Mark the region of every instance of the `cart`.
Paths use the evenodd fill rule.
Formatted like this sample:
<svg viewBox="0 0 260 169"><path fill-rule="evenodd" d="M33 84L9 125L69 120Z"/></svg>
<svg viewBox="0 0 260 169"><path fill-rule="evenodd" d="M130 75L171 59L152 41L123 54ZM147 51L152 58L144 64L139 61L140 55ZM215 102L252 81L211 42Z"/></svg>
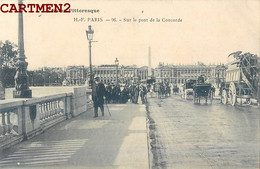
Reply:
<svg viewBox="0 0 260 169"><path fill-rule="evenodd" d="M212 104L213 96L212 88L211 84L207 83L196 83L198 84L194 84L193 89L193 102L196 103L200 103L201 98L204 98L205 99L205 103L207 103L209 99L210 103L211 104Z"/></svg>
<svg viewBox="0 0 260 169"><path fill-rule="evenodd" d="M193 95L193 86L196 82L196 80L192 80L188 79L183 86L183 88L181 92L181 97L185 99L186 101L189 97L190 99Z"/></svg>
<svg viewBox="0 0 260 169"><path fill-rule="evenodd" d="M256 99L259 97L258 94L259 87L258 85L259 69L257 65L258 65L258 57L255 55L249 53L241 54L243 52L239 51L237 52L232 53L228 56L232 56L234 57L233 61L228 64L227 65L226 76L225 81L221 86L221 103L226 104L230 103L234 107L238 102L240 105L245 104L251 105L251 99Z"/></svg>

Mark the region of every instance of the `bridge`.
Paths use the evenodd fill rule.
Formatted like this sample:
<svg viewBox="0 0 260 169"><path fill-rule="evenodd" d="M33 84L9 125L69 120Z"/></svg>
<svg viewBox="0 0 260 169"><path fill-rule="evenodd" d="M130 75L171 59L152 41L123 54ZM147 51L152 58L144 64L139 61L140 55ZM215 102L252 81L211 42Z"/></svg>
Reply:
<svg viewBox="0 0 260 169"><path fill-rule="evenodd" d="M35 168L39 167L76 168L149 168L147 131L146 126L146 112L145 105L128 103L126 104L109 104L105 109L105 117L93 118L92 102L90 97L91 92L85 87L75 87L72 92L69 92L27 99L8 99L0 102L0 167L31 167ZM110 109L111 116L108 114Z"/></svg>

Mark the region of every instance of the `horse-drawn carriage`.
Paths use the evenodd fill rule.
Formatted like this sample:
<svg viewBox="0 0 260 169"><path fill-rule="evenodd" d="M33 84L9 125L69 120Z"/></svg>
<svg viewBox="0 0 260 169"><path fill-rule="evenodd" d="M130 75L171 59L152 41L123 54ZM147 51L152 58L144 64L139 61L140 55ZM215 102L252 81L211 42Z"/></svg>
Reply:
<svg viewBox="0 0 260 169"><path fill-rule="evenodd" d="M188 79L183 86L182 90L181 91L181 97L185 99L186 100L191 97L193 96L193 86L196 82L196 80L192 80Z"/></svg>
<svg viewBox="0 0 260 169"><path fill-rule="evenodd" d="M213 96L213 92L212 87L210 83L205 83L205 80L203 76L200 76L198 79L197 84L196 82L193 86L193 102L196 103L200 103L201 98L204 98L206 103L207 103L208 99L210 102L210 104L212 104Z"/></svg>
<svg viewBox="0 0 260 169"><path fill-rule="evenodd" d="M228 67L226 71L226 78L224 83L222 83L221 90L220 89L221 97L221 102L226 105L229 101L233 106L238 102L241 106L243 103L247 104L251 104L251 99L258 99L258 103L259 101L259 85L258 87L259 81L259 68L258 57L255 55L249 53L241 54L243 52L239 51L237 52L232 53L228 56L233 56L233 60L227 65Z"/></svg>

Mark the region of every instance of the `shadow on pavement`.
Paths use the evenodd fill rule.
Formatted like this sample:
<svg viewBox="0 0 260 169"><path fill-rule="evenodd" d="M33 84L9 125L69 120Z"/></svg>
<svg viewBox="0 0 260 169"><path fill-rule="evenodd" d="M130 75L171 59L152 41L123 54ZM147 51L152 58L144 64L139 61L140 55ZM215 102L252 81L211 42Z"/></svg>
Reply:
<svg viewBox="0 0 260 169"><path fill-rule="evenodd" d="M105 117L100 116L101 113L99 109L99 117L93 119L93 109L76 117L58 124L52 128L46 131L42 134L35 137L30 140L21 143L11 148L7 149L2 152L2 158L0 161L0 165L8 167L21 166L47 167L62 168L116 168L122 165L131 166L136 165L136 167L144 163L146 168L148 161L147 152L138 151L138 149L141 150L139 146L141 145L146 149L142 144L147 141L146 128L141 128L137 126L146 126L146 121L140 120L139 117L146 119L145 118L145 109L144 105L129 104L112 104L108 105L112 116L110 116L106 107L105 108ZM132 162L126 159L133 158L132 156L139 156L144 159L140 164L140 161L135 164L130 164L126 161ZM12 158L12 157L20 153L24 155L22 157ZM136 152L140 154L134 154L134 148L138 148ZM41 157L38 162L37 157ZM146 138L142 140L138 140L141 138Z"/></svg>

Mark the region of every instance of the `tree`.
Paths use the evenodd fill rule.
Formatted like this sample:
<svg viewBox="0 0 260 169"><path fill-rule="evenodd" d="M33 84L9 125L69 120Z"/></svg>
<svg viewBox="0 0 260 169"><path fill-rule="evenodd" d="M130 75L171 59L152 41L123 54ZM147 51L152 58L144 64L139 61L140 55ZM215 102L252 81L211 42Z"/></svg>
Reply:
<svg viewBox="0 0 260 169"><path fill-rule="evenodd" d="M17 45L7 40L3 43L4 42L0 41L0 79L2 82L4 87L9 87L14 86L14 78L16 70L15 69L15 63L17 56Z"/></svg>
<svg viewBox="0 0 260 169"><path fill-rule="evenodd" d="M17 57L17 45L13 43L9 42L11 41L6 40L4 44L1 40L0 43L0 63L1 69L5 67L11 68L15 68L15 61Z"/></svg>

